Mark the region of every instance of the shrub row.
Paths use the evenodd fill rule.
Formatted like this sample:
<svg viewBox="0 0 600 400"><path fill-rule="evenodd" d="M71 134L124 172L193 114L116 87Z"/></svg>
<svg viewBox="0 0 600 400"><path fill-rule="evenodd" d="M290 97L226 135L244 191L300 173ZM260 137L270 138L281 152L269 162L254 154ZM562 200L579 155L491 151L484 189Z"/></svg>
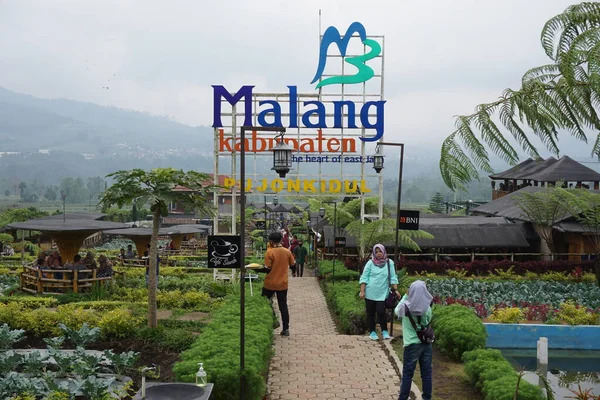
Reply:
<svg viewBox="0 0 600 400"><path fill-rule="evenodd" d="M212 319L192 346L180 355L181 361L176 363L172 369L178 381L187 382L194 382L198 367L197 363L202 362L207 373L208 381L214 384L211 399L220 400L240 398L239 354L240 305L238 296L228 296L220 309L214 313ZM273 336L273 315L270 303L264 296L246 297L245 326L245 367L246 385L245 398L249 400L261 400L266 392L266 377L271 356L271 348Z"/></svg>
<svg viewBox="0 0 600 400"><path fill-rule="evenodd" d="M474 311L462 305L457 304L453 304L448 306L434 306L433 312L432 325L436 335L436 343L442 352L446 354L455 360L460 360L464 352L484 347L487 339L487 332L483 323L477 316Z"/></svg>
<svg viewBox="0 0 600 400"><path fill-rule="evenodd" d="M367 330L367 322L364 301L359 298L359 287L357 282L349 282L326 283L322 284L329 307L337 317L339 324L339 329L343 334L360 335L364 334Z"/></svg>
<svg viewBox="0 0 600 400"><path fill-rule="evenodd" d="M449 261L421 261L404 259L400 261L399 267L407 268L408 272L413 273L421 272L438 273L444 273L448 270L452 270L467 271L469 275L486 275L494 272L498 270L506 271L513 266L514 272L521 275L527 272L542 273L553 271L554 272L564 272L571 273L579 268L584 272L593 272L593 261L571 261L567 260L545 261L525 261L521 262L506 260L476 260L471 262Z"/></svg>
<svg viewBox="0 0 600 400"><path fill-rule="evenodd" d="M28 309L33 309L43 307L54 307L58 304L58 300L53 297L46 297L24 296L12 296L10 297L0 297L0 303L7 304L12 303L16 303L20 304L23 308Z"/></svg>
<svg viewBox="0 0 600 400"><path fill-rule="evenodd" d="M464 353L462 359L465 364L464 369L472 384L484 394L486 400L541 400L545 399L540 388L531 384L520 378L518 374L507 360L504 358L499 350L491 349L476 349ZM518 396L515 395L518 383Z"/></svg>
<svg viewBox="0 0 600 400"><path fill-rule="evenodd" d="M50 337L60 335L60 330L57 324L62 323L72 329L80 329L85 322L91 327L99 327L104 337L108 338L112 337L121 338L132 336L144 320L128 309L118 308L100 313L97 309L91 308L86 309L72 304L60 305L54 311L44 307L33 309L29 309L17 302L11 302L7 304L0 303L0 324L5 323L13 329L22 329L39 337Z"/></svg>
<svg viewBox="0 0 600 400"><path fill-rule="evenodd" d="M157 294L157 304L159 309L184 309L207 312L211 310L213 306L219 300L211 298L209 294L204 292L192 289L183 291L178 289L170 291L163 290L159 290ZM137 303L148 302L148 290L145 288L120 288L113 289L109 296L109 300L123 301Z"/></svg>
<svg viewBox="0 0 600 400"><path fill-rule="evenodd" d="M335 275L334 272L334 262L330 260L326 260L319 263L318 274L318 279L324 279L327 281L331 281L335 278L335 281L353 281L358 282L360 276L359 272L346 268L342 262L338 261L335 262Z"/></svg>

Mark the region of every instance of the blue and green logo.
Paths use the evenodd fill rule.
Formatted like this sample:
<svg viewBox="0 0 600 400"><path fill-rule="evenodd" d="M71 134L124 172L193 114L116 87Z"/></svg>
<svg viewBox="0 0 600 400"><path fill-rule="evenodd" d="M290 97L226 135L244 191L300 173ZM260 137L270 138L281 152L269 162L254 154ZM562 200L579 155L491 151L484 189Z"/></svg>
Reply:
<svg viewBox="0 0 600 400"><path fill-rule="evenodd" d="M366 64L366 62L379 56L381 52L381 46L377 41L367 38L366 31L363 25L358 22L354 22L348 28L345 35L341 36L337 28L331 26L327 28L323 36L320 46L319 62L316 73L311 83L315 83L321 79L326 64L328 49L332 42L336 44L342 57L346 56L348 45L350 40L355 33L358 35L361 41L368 49L365 55L348 57L343 60L359 69L355 75L343 75L327 77L319 82L316 87L317 89L323 86L335 84L353 84L365 82L373 77L374 73L373 69Z"/></svg>

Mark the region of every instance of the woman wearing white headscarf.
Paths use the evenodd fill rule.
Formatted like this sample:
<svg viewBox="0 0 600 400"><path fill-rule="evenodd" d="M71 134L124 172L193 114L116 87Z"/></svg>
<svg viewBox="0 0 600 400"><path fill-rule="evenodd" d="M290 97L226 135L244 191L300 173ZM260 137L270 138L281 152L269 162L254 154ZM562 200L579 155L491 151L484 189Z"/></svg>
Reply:
<svg viewBox="0 0 600 400"><path fill-rule="evenodd" d="M370 332L369 338L375 341L379 339L376 331L375 316L376 315L381 328L383 339L391 339L387 329L387 323L385 309L385 300L388 295L390 285L396 292L397 299L401 296L397 289L398 279L396 274L394 262L387 257L386 250L382 244L376 244L373 248L371 260L367 262L359 281L360 285L360 298L364 298L366 302L366 311L368 328Z"/></svg>
<svg viewBox="0 0 600 400"><path fill-rule="evenodd" d="M428 291L425 282L418 280L411 284L407 294L405 294L395 309L395 314L402 319L403 337L404 347L402 381L399 396L399 400L407 400L409 397L410 389L417 361L419 362L422 381L423 400L431 400L432 392L432 343L423 344L418 337L416 332L410 320L406 314L407 307L418 329L429 324L432 317L431 304L433 297Z"/></svg>

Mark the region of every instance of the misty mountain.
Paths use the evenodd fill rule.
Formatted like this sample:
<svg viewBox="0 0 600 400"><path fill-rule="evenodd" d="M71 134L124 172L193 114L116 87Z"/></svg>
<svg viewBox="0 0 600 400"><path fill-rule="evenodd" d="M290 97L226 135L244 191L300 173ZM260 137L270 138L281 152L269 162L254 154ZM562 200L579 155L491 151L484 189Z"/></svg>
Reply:
<svg viewBox="0 0 600 400"><path fill-rule="evenodd" d="M118 144L126 144L130 146L141 146L153 150L173 148L203 148L202 136L212 134L212 129L207 127L193 127L176 122L164 117L156 116L135 111L103 106L91 103L60 99L42 99L0 88L0 151L34 151L45 149L84 153L97 152L109 152Z"/></svg>

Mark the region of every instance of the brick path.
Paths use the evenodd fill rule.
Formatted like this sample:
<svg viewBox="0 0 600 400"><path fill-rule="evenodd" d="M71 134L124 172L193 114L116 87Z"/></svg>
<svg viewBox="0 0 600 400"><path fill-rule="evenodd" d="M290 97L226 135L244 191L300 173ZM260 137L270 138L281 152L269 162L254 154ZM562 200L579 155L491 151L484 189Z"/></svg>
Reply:
<svg viewBox="0 0 600 400"><path fill-rule="evenodd" d="M315 277L290 278L288 297L288 305L290 312L290 337L279 336L280 329L275 330L274 353L270 367L268 380L269 400L298 399L362 399L395 400L398 396L400 379L380 343L371 340L366 336L354 336L337 334L334 323L327 308L326 302Z"/></svg>

